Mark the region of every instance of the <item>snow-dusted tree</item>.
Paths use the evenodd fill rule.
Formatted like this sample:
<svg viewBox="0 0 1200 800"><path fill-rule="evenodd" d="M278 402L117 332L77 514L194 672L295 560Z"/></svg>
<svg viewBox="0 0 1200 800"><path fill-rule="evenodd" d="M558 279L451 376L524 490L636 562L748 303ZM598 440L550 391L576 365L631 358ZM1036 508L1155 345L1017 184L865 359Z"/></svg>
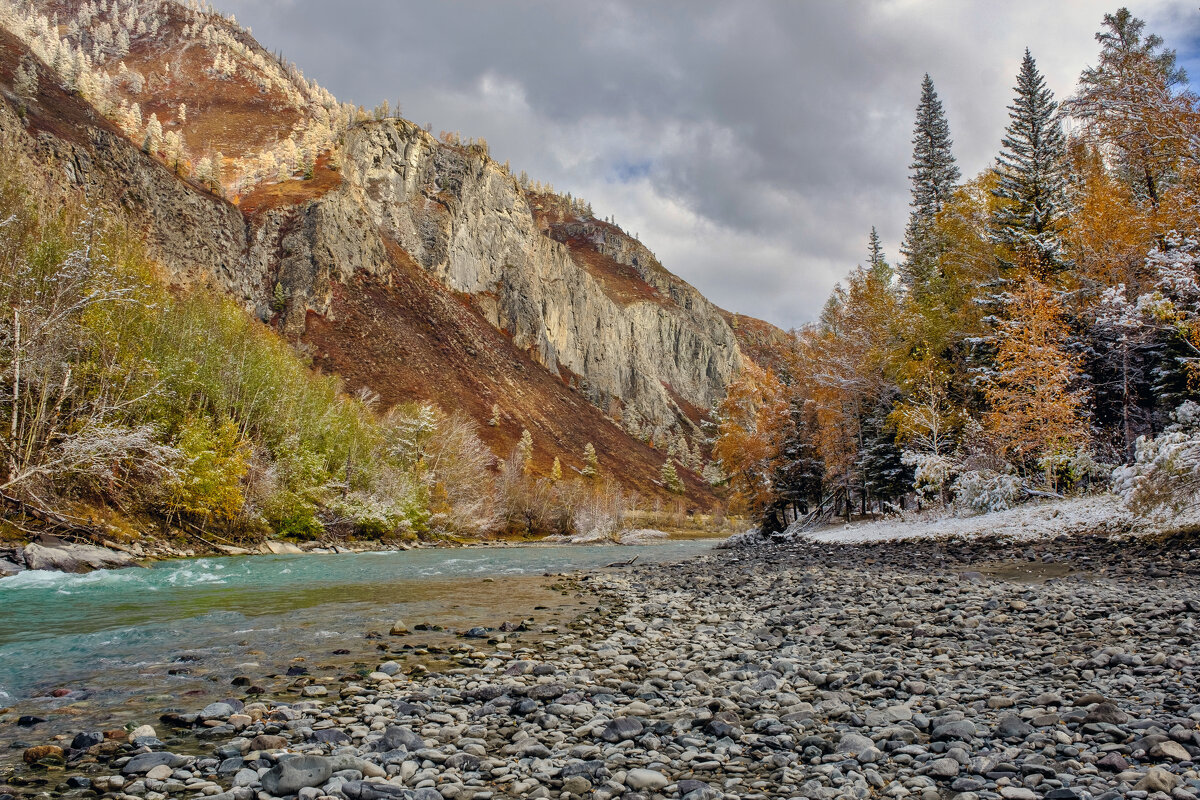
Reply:
<svg viewBox="0 0 1200 800"><path fill-rule="evenodd" d="M593 480L599 477L599 463L597 454L593 444L589 442L585 445L584 452L584 466L581 472L582 476L586 479Z"/></svg>
<svg viewBox="0 0 1200 800"><path fill-rule="evenodd" d="M1189 91L1186 73L1178 64L1175 50L1163 48L1163 39L1155 34L1144 35L1145 22L1133 16L1126 7L1103 17L1104 29L1095 35L1102 48L1097 66L1085 68L1080 78L1078 94L1067 103L1068 110L1085 124L1084 130L1091 140L1105 148L1120 176L1146 203L1158 207L1165 183L1175 179L1181 157L1200 158L1200 138L1196 135L1196 96Z"/></svg>
<svg viewBox="0 0 1200 800"><path fill-rule="evenodd" d="M1113 472L1114 488L1128 506L1137 511L1145 512L1164 507L1178 511L1186 507L1193 507L1200 496L1200 405L1187 400L1172 415L1173 422L1157 437L1141 437L1137 440L1135 460L1131 465L1119 467Z"/></svg>
<svg viewBox="0 0 1200 800"><path fill-rule="evenodd" d="M908 397L895 405L888 419L897 432L897 439L903 446L902 463L913 469L913 487L922 497L933 497L943 504L949 501L950 482L957 471L954 455L956 444L956 433L961 424L961 414L948 397L946 376L936 369L926 369L913 383Z"/></svg>
<svg viewBox="0 0 1200 800"><path fill-rule="evenodd" d="M1142 389L1152 395L1160 407L1173 408L1197 396L1197 387L1200 383L1200 240L1171 231L1164 236L1162 245L1152 250L1146 259L1146 265L1153 277L1153 287L1134 298L1127 298L1124 285L1109 288L1102 294L1096 327L1114 340L1114 356L1125 359L1127 379L1132 382L1148 381L1150 385Z"/></svg>
<svg viewBox="0 0 1200 800"><path fill-rule="evenodd" d="M222 151L217 151L213 157L211 171L211 182L213 190L219 194L223 192L224 174L224 163L225 159Z"/></svg>
<svg viewBox="0 0 1200 800"><path fill-rule="evenodd" d="M532 436L528 429L523 429L521 436L515 451L522 470L523 474L528 475L532 473L533 467L533 448L534 448Z"/></svg>
<svg viewBox="0 0 1200 800"><path fill-rule="evenodd" d="M203 156L196 164L194 175L195 179L203 184L207 185L211 183L213 171L213 161L209 156Z"/></svg>
<svg viewBox="0 0 1200 800"><path fill-rule="evenodd" d="M945 113L930 76L926 74L923 79L912 141L914 147L910 175L912 186L911 213L901 250L906 259L902 272L903 280L908 290L920 293L935 272L938 248L931 234L933 220L949 199L961 175L952 152L952 142Z"/></svg>
<svg viewBox="0 0 1200 800"><path fill-rule="evenodd" d="M145 136L146 148L146 152L152 153L157 153L161 147L163 138L163 130L161 124L158 119L156 113L151 113L146 125Z"/></svg>
<svg viewBox="0 0 1200 800"><path fill-rule="evenodd" d="M674 494L683 494L685 491L685 487L678 474L672 459L667 459L662 466L660 470L660 480L664 487Z"/></svg>
<svg viewBox="0 0 1200 800"><path fill-rule="evenodd" d="M33 59L25 55L20 62L14 76L13 89L21 98L30 99L36 97L38 90L38 76L37 67Z"/></svg>
<svg viewBox="0 0 1200 800"><path fill-rule="evenodd" d="M494 529L498 523L494 494L491 489L491 471L497 459L480 438L475 422L462 411L448 415L438 414L434 430L424 448L424 461L434 482L435 494L445 498L447 507L443 513L445 518L433 521L461 533L480 534Z"/></svg>
<svg viewBox="0 0 1200 800"><path fill-rule="evenodd" d="M773 511L784 512L790 516L809 513L810 507L821 502L825 471L825 462L821 455L816 403L810 399L793 396L788 408L789 423L779 448L773 471L773 486L776 499ZM787 520L776 520L775 528L782 528Z"/></svg>
<svg viewBox="0 0 1200 800"><path fill-rule="evenodd" d="M1014 101L1009 108L1009 122L995 169L999 180L993 193L999 202L991 220L992 240L1007 251L1005 262L1027 261L1040 275L1058 271L1065 266L1061 232L1067 210L1067 162L1066 141L1062 128L1058 105L1027 48L1018 76Z"/></svg>
<svg viewBox="0 0 1200 800"><path fill-rule="evenodd" d="M182 134L178 131L172 130L166 132L163 136L163 142L162 147L167 164L176 172L180 174L186 155Z"/></svg>
<svg viewBox="0 0 1200 800"><path fill-rule="evenodd" d="M871 227L868 242L868 271L877 271L887 265L886 257L884 253L881 240L874 225Z"/></svg>
<svg viewBox="0 0 1200 800"><path fill-rule="evenodd" d="M861 444L859 449L857 470L862 477L864 492L864 501L875 500L883 510L885 503L894 503L910 491L913 477L913 469L904 461L901 448L897 445L895 423L888 418L900 395L897 389L891 388L868 412L860 425Z"/></svg>
<svg viewBox="0 0 1200 800"><path fill-rule="evenodd" d="M135 102L128 109L123 118L122 128L131 136L135 135L142 127L142 115L140 105Z"/></svg>

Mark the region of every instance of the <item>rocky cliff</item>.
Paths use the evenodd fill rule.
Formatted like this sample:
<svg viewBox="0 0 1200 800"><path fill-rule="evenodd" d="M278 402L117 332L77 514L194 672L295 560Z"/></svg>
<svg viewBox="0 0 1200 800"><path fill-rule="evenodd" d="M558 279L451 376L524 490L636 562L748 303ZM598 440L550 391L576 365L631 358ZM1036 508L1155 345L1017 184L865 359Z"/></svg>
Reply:
<svg viewBox="0 0 1200 800"><path fill-rule="evenodd" d="M620 404L626 428L639 433L671 427L687 417L677 398L693 407L709 408L739 369L741 358L731 330L717 310L694 289L660 268L646 249L615 229L606 231L580 223L574 237L585 236L599 255L623 264L646 264L646 271L625 280L648 284L646 296L628 300L605 284L610 281L539 225L525 193L508 171L475 148L444 145L411 123L390 120L355 127L348 136L343 152L344 184L321 201L339 225L338 242L345 244L334 256L335 263L375 271L377 244L365 247L353 220L369 220L381 236L396 243L449 289L471 295L489 321L552 372L567 372L600 408Z"/></svg>
<svg viewBox="0 0 1200 800"><path fill-rule="evenodd" d="M164 167L78 96L45 79L32 98L13 91L16 69L32 57L17 38L0 33L0 75L5 101L0 107L0 130L41 154L50 168L100 201L116 202L140 220L161 262L181 281L212 280L262 319L311 349L318 364L380 393L388 402L431 398L454 403L433 383L483 395L458 401L491 427L489 439L501 450L526 426L543 435L538 454L575 462L588 440L620 463L636 441L696 440L697 423L739 371L743 357L727 319L695 289L663 268L646 247L614 226L561 207L560 198L530 193L481 147L440 142L413 124L397 119L362 121L348 128L335 154L324 154L306 177L266 183L231 203ZM664 456L650 451L637 456L641 484L650 486ZM454 346L409 347L444 340L438 326L455 326ZM486 373L469 386L451 374L465 370ZM627 440L599 430L611 422L631 435ZM356 331L339 333L339 321L353 317ZM369 352L373 368L364 370L355 356ZM590 400L591 411L580 411L573 398ZM392 364L380 343L393 341ZM578 436L569 434L573 422L585 429ZM420 308L406 306L420 295Z"/></svg>

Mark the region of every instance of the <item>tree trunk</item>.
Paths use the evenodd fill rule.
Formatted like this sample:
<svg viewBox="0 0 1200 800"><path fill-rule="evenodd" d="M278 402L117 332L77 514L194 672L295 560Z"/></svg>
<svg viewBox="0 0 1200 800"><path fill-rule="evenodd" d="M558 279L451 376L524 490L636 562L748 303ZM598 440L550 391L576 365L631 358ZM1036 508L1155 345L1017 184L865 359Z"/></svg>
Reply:
<svg viewBox="0 0 1200 800"><path fill-rule="evenodd" d="M16 457L18 445L18 429L20 386L20 368L21 360L20 353L21 341L20 314L19 309L14 308L13 382L10 435L9 440L9 462L8 467L10 476L15 475L18 469Z"/></svg>

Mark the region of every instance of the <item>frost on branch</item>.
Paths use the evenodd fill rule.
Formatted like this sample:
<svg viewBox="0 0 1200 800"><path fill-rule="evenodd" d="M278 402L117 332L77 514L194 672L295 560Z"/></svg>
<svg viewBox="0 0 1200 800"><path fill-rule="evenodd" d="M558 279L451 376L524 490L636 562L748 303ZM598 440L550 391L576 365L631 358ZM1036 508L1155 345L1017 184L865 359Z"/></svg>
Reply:
<svg viewBox="0 0 1200 800"><path fill-rule="evenodd" d="M953 490L956 505L981 513L987 513L1006 510L1015 507L1025 498L1022 482L1019 476L987 469L964 472L955 480Z"/></svg>
<svg viewBox="0 0 1200 800"><path fill-rule="evenodd" d="M1113 473L1114 488L1129 508L1142 513L1161 508L1167 508L1177 512L1194 503L1200 493L1200 405L1187 400L1172 415L1173 423L1155 438L1142 437L1137 440L1134 464L1118 467Z"/></svg>
<svg viewBox="0 0 1200 800"><path fill-rule="evenodd" d="M918 496L927 499L939 500L948 488L956 473L958 467L951 458L933 453L920 453L912 451L904 451L902 458L903 463L914 468L913 486Z"/></svg>

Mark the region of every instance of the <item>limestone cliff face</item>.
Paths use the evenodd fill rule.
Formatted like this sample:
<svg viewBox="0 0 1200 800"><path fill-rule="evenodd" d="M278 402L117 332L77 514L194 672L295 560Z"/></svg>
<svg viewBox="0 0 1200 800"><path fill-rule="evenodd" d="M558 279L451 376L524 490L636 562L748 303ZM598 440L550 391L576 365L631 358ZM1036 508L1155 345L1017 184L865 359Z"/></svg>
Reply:
<svg viewBox="0 0 1200 800"><path fill-rule="evenodd" d="M573 256L572 249L541 230L524 192L509 173L477 149L445 146L409 122L389 121L359 126L348 136L343 155L344 186L321 200L326 224L340 226L340 234L329 239L342 246L357 209L361 209L381 236L400 246L449 289L471 295L490 321L552 371L568 371L601 408L618 408L627 429L646 430L670 426L682 417L680 403L706 409L720 397L741 366L741 357L731 329L715 308L695 289L664 270L645 247L617 231L583 223L580 232L605 258L634 268L648 286L647 297L632 297ZM340 246L327 273L375 268L357 243L352 249ZM366 248L374 253L381 245L372 243Z"/></svg>
<svg viewBox="0 0 1200 800"><path fill-rule="evenodd" d="M97 197L124 205L143 223L160 259L181 280L212 280L261 317L270 320L277 282L288 296L280 327L295 338L303 333L308 312L331 315L335 290L364 274L386 281L399 247L449 290L468 296L485 318L548 370L570 382L630 431L641 435L681 425L720 398L740 368L742 357L726 319L695 289L663 269L644 246L612 227L593 220L552 227L539 220L523 190L506 170L476 149L443 145L413 124L393 119L352 128L341 151L341 183L317 197L251 214L183 182L85 108L68 135L38 133L6 103L0 103L0 130L11 131L64 170L69 181ZM632 277L606 273L580 254L630 269ZM60 108L74 98L53 98Z"/></svg>

